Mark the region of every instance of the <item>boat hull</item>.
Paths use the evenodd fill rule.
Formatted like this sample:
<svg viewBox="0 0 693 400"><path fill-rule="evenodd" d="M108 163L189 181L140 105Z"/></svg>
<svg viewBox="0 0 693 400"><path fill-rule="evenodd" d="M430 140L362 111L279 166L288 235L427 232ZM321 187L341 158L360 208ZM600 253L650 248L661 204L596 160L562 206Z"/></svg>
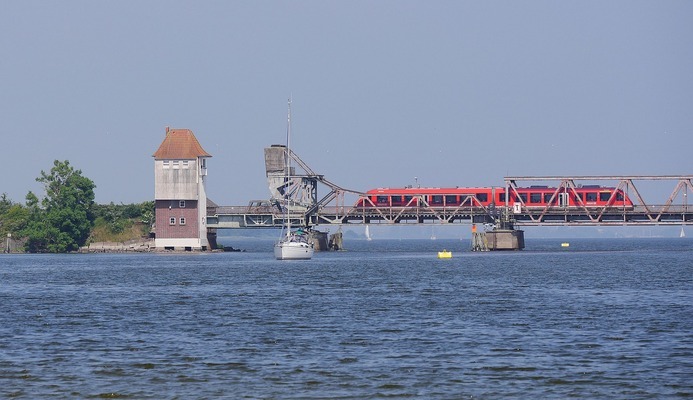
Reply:
<svg viewBox="0 0 693 400"><path fill-rule="evenodd" d="M312 258L314 251L313 247L310 244L301 242L291 242L283 241L275 244L274 251L275 258L278 260L304 260Z"/></svg>

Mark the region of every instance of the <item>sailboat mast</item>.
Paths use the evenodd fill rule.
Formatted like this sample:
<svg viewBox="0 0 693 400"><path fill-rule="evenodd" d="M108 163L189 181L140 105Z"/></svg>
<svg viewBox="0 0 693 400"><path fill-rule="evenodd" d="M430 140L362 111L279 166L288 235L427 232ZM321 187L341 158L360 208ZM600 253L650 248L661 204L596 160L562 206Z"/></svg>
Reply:
<svg viewBox="0 0 693 400"><path fill-rule="evenodd" d="M289 212L290 196L289 192L287 190L290 178L290 144L291 122L291 96L288 100L287 123L286 153L285 161L286 175L285 189L286 199L285 210L287 230L287 238L290 237L290 230L291 228Z"/></svg>
<svg viewBox="0 0 693 400"><path fill-rule="evenodd" d="M290 145L291 123L291 96L288 100L287 124L287 126L286 150L287 150L286 158L287 178L289 175L289 171L290 163L289 159L290 153Z"/></svg>

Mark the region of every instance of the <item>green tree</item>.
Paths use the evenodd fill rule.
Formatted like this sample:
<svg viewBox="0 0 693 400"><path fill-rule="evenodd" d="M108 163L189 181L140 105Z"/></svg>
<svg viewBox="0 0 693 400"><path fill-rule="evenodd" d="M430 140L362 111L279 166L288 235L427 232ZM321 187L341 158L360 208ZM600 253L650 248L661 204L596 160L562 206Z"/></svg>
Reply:
<svg viewBox="0 0 693 400"><path fill-rule="evenodd" d="M0 240L4 238L7 231L6 222L5 220L7 216L8 210L12 207L13 203L8 197L6 193L3 193L0 197Z"/></svg>
<svg viewBox="0 0 693 400"><path fill-rule="evenodd" d="M153 224L155 220L155 201L147 201L149 202L144 202L140 204L140 212L141 222L149 226Z"/></svg>
<svg viewBox="0 0 693 400"><path fill-rule="evenodd" d="M46 195L39 205L37 197L29 191L26 204L32 214L24 233L27 238L27 250L31 252L53 252L57 253L73 251L86 243L93 225L94 218L92 210L94 203L94 182L83 176L81 170L76 170L66 161L55 160L53 167L48 174L41 170L41 176L35 180L44 184Z"/></svg>
<svg viewBox="0 0 693 400"><path fill-rule="evenodd" d="M48 235L47 228L44 218L44 210L40 208L40 201L36 195L30 190L25 197L26 208L28 211L28 221L21 235L27 239L25 246L26 250L30 252L46 252L46 244Z"/></svg>
<svg viewBox="0 0 693 400"><path fill-rule="evenodd" d="M124 205L115 205L112 201L110 204L104 205L96 205L96 216L102 218L106 223L111 233L117 234L123 232L128 222L124 215Z"/></svg>
<svg viewBox="0 0 693 400"><path fill-rule="evenodd" d="M20 204L13 204L7 211L2 218L3 226L2 237L6 237L6 233L10 233L15 237L21 236L21 232L23 232L27 225L30 219L30 212L28 208L23 206Z"/></svg>
<svg viewBox="0 0 693 400"><path fill-rule="evenodd" d="M9 209L14 203L9 199L6 193L3 193L0 197L0 217L2 217Z"/></svg>
<svg viewBox="0 0 693 400"><path fill-rule="evenodd" d="M0 197L0 238L6 238L8 233L17 238L22 236L21 233L26 227L30 218L30 213L29 209L21 204L12 202L4 192Z"/></svg>

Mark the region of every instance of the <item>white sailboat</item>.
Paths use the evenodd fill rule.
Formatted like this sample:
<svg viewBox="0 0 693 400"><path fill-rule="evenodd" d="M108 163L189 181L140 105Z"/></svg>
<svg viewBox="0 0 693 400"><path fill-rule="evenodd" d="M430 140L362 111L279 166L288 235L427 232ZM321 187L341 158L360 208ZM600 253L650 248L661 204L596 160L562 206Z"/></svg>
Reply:
<svg viewBox="0 0 693 400"><path fill-rule="evenodd" d="M372 238L370 234L369 225L366 225L365 228L365 232L366 240L371 242Z"/></svg>
<svg viewBox="0 0 693 400"><path fill-rule="evenodd" d="M274 245L274 255L277 260L304 260L312 258L314 251L314 246L310 238L309 233L301 229L291 233L291 223L289 214L290 198L287 196L287 202L285 206L285 228L283 228L281 239ZM290 171L290 142L291 120L291 99L289 99L288 104L287 131L287 142L285 163L287 181L289 179Z"/></svg>
<svg viewBox="0 0 693 400"><path fill-rule="evenodd" d="M683 225L681 228L680 234L680 238L684 238L686 236L685 233Z"/></svg>
<svg viewBox="0 0 693 400"><path fill-rule="evenodd" d="M300 231L300 229L296 232L291 232L288 226L286 236L283 236L281 240L276 243L274 247L274 252L276 260L307 260L312 258L315 249L309 239L308 233Z"/></svg>

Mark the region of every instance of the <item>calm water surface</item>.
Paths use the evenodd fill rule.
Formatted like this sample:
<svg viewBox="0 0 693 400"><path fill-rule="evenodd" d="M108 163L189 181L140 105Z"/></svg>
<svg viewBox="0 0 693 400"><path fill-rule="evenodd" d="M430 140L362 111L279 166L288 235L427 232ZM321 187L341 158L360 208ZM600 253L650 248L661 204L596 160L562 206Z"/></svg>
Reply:
<svg viewBox="0 0 693 400"><path fill-rule="evenodd" d="M469 243L457 240L347 241L348 252L317 253L311 261L282 262L272 259L271 242L260 240L232 244L248 250L242 253L182 254L0 255L0 397L35 398L403 398L672 398L693 396L693 239L572 240L569 248L560 248L560 240L529 240L526 251L506 253L468 253ZM438 260L435 253L445 248L454 252L451 260Z"/></svg>

